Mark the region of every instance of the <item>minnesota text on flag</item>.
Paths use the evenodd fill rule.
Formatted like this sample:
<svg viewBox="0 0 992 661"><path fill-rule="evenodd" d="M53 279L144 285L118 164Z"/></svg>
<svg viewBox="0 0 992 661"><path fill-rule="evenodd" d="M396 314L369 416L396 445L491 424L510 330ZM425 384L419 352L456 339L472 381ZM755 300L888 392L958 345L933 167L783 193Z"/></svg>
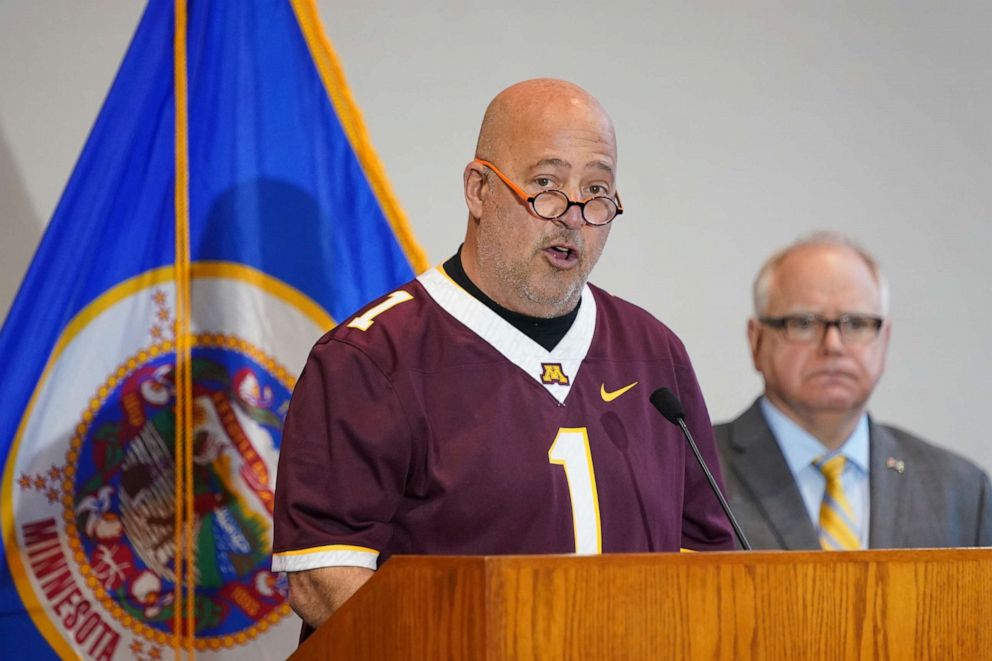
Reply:
<svg viewBox="0 0 992 661"><path fill-rule="evenodd" d="M269 571L272 496L283 415L296 377L311 343L337 320L426 266L386 183L312 6L307 0L226 3L151 1L0 336L0 362L7 372L0 386L0 449L4 454L2 513L5 561L0 579L0 649L54 651L64 656L158 658L172 645L196 650L203 656L285 655L298 632L285 601L285 579ZM189 344L189 392L176 376L177 344ZM177 424L177 399L187 399L190 420ZM193 551L189 575L176 571L185 549ZM195 599L181 589L195 580Z"/></svg>

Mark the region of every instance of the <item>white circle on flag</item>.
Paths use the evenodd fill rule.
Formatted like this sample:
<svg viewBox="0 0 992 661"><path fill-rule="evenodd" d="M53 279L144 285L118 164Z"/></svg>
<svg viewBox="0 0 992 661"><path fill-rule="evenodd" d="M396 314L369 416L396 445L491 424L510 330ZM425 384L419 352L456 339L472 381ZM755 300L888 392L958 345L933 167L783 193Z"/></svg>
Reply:
<svg viewBox="0 0 992 661"><path fill-rule="evenodd" d="M40 631L60 654L98 657L120 652L134 656L165 654L172 641L175 545L174 364L175 290L170 269L158 269L121 284L92 303L68 325L31 400L10 455L3 485L5 530L14 532L18 551L6 543L16 584ZM193 489L197 590L197 651L204 656L225 656L263 635L270 649L293 650L300 625L287 606L285 578L269 573L272 501L281 428L292 387L314 341L334 324L307 296L262 273L233 263L194 264L190 323L193 365Z"/></svg>

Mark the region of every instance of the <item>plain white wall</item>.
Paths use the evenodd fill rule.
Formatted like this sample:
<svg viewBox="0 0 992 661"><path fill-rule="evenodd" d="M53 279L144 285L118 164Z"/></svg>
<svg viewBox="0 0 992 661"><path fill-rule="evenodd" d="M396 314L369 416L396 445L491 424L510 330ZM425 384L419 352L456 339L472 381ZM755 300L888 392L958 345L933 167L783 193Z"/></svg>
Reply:
<svg viewBox="0 0 992 661"><path fill-rule="evenodd" d="M627 211L617 223L593 281L643 306L673 327L689 346L714 419L727 419L746 407L761 388L749 361L744 332L754 271L771 251L814 228L847 231L877 255L891 280L893 330L888 369L870 407L877 418L904 426L992 468L992 448L984 441L990 360L989 249L992 244L992 75L991 2L869 2L566 2L320 1L320 10L380 156L418 238L434 263L450 256L463 234L466 214L460 186L484 107L495 92L520 79L549 75L574 80L598 96L614 116L620 144L620 188ZM143 8L138 1L1 0L0 22L0 312L3 316L74 164Z"/></svg>

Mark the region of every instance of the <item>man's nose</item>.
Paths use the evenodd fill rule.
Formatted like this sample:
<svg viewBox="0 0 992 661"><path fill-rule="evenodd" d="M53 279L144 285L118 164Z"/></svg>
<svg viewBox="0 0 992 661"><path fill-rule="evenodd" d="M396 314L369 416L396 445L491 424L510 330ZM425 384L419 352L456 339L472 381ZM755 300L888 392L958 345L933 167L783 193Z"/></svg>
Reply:
<svg viewBox="0 0 992 661"><path fill-rule="evenodd" d="M570 229L580 229L585 223L583 215L583 210L580 204L571 201L570 198L568 207L563 215L556 219L557 222Z"/></svg>
<svg viewBox="0 0 992 661"><path fill-rule="evenodd" d="M824 352L829 353L840 353L844 351L845 347L839 326L836 324L831 324L826 326L823 337L821 341L821 347Z"/></svg>

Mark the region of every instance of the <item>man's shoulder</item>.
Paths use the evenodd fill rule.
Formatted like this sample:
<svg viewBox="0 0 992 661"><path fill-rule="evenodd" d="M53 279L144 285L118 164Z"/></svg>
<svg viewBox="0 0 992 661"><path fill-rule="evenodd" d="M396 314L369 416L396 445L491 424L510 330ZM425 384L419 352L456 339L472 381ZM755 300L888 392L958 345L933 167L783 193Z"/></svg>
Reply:
<svg viewBox="0 0 992 661"><path fill-rule="evenodd" d="M746 409L736 417L713 425L714 432L718 445L722 448L728 447L735 439L739 441L741 436L750 435L768 428L760 408L760 398L758 398Z"/></svg>
<svg viewBox="0 0 992 661"><path fill-rule="evenodd" d="M436 332L439 321L439 308L420 282L414 279L369 302L323 335L313 346L315 352L333 351L341 345L346 345L370 356L395 355L409 355L425 334Z"/></svg>
<svg viewBox="0 0 992 661"><path fill-rule="evenodd" d="M615 342L634 348L639 348L658 344L669 346L674 356L688 361L684 344L671 328L645 309L590 283L588 285L595 298L597 307L597 325Z"/></svg>
<svg viewBox="0 0 992 661"><path fill-rule="evenodd" d="M586 284L595 296L598 310L604 313L626 319L633 323L642 324L646 327L671 333L673 333L666 325L645 309L602 288L591 283Z"/></svg>
<svg viewBox="0 0 992 661"><path fill-rule="evenodd" d="M975 463L951 450L934 443L904 429L893 425L872 421L870 429L872 443L886 443L894 466L911 462L918 467L931 473L944 475L953 480L970 481L976 479L985 479L986 472ZM887 462L891 459L886 455Z"/></svg>
<svg viewBox="0 0 992 661"><path fill-rule="evenodd" d="M713 425L714 435L719 447L727 447L731 441L733 433L733 426L737 419L714 423Z"/></svg>

